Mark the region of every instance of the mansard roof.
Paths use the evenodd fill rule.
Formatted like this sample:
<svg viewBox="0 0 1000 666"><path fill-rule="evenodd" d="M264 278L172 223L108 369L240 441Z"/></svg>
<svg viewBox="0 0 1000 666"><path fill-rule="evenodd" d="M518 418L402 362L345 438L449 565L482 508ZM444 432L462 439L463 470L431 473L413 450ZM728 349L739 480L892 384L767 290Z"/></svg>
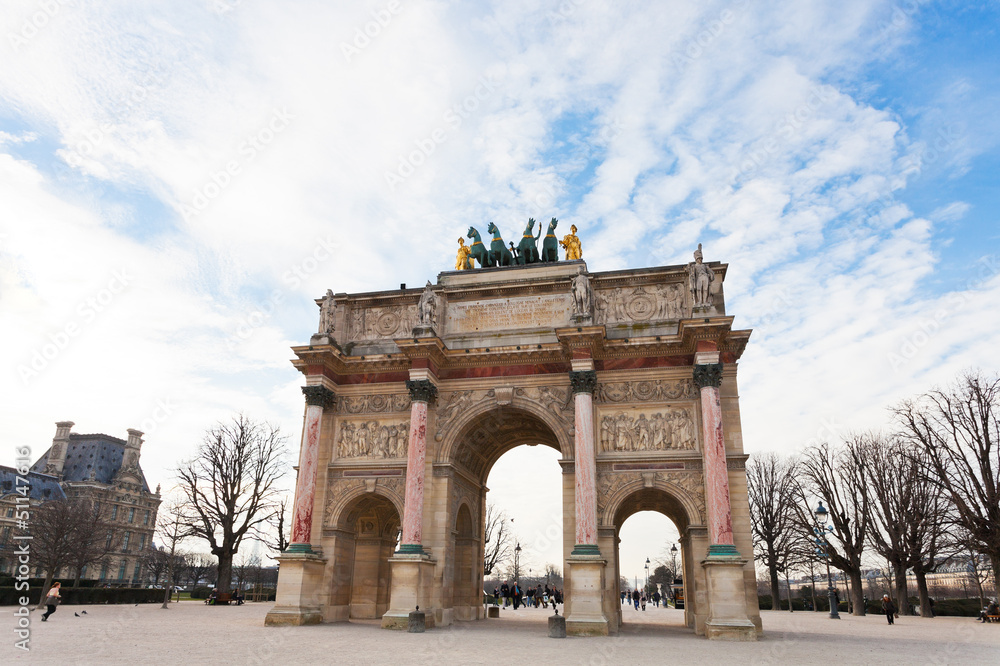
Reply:
<svg viewBox="0 0 1000 666"><path fill-rule="evenodd" d="M63 469L63 482L79 482L94 481L105 484L111 484L122 464L126 444L126 440L104 434L70 434L65 463ZM31 468L34 472L44 470L48 460L49 449ZM148 493L150 490L140 465L143 491Z"/></svg>
<svg viewBox="0 0 1000 666"><path fill-rule="evenodd" d="M29 495L32 500L44 501L65 499L65 495L57 477L36 472L29 471L27 478L30 485L30 491ZM23 482L19 485L17 481L18 474L15 468L0 465L0 497L6 497L17 493L19 487L23 486Z"/></svg>

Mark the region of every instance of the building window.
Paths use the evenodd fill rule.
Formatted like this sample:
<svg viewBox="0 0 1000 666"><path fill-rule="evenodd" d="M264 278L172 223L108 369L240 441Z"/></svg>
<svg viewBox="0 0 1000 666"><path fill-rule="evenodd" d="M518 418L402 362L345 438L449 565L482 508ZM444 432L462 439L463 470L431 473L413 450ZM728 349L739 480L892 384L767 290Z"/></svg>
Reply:
<svg viewBox="0 0 1000 666"><path fill-rule="evenodd" d="M14 507L10 507L7 509L6 516L8 518L12 518L14 515Z"/></svg>
<svg viewBox="0 0 1000 666"><path fill-rule="evenodd" d="M107 535L106 541L105 550L110 550L111 548L112 538L113 534L110 530Z"/></svg>
<svg viewBox="0 0 1000 666"><path fill-rule="evenodd" d="M107 577L107 566L105 563L101 568L99 578L102 581L106 579Z"/></svg>
<svg viewBox="0 0 1000 666"><path fill-rule="evenodd" d="M123 553L124 552L128 551L129 544L131 536L131 532L126 531L124 537L122 549Z"/></svg>
<svg viewBox="0 0 1000 666"><path fill-rule="evenodd" d="M87 565L84 565L81 569L80 573L80 577L85 579L87 572Z"/></svg>
<svg viewBox="0 0 1000 666"><path fill-rule="evenodd" d="M139 550L142 551L145 547L146 536L147 535L144 534L140 535L140 539Z"/></svg>
<svg viewBox="0 0 1000 666"><path fill-rule="evenodd" d="M118 575L118 580L124 580L126 575L127 561L125 560L121 560Z"/></svg>
<svg viewBox="0 0 1000 666"><path fill-rule="evenodd" d="M146 509L144 517L144 525L148 526L149 525L150 515L150 511Z"/></svg>
<svg viewBox="0 0 1000 666"><path fill-rule="evenodd" d="M141 582L141 565L138 561L135 565L133 576L133 582Z"/></svg>
<svg viewBox="0 0 1000 666"><path fill-rule="evenodd" d="M134 521L135 512L135 508L133 507L129 509L128 519L128 523L133 523Z"/></svg>
<svg viewBox="0 0 1000 666"><path fill-rule="evenodd" d="M8 526L3 528L2 533L0 533L0 546L6 545L9 539L11 531L11 527Z"/></svg>
<svg viewBox="0 0 1000 666"><path fill-rule="evenodd" d="M114 505L112 509L111 518L112 522L113 521L117 519L118 509L118 505Z"/></svg>

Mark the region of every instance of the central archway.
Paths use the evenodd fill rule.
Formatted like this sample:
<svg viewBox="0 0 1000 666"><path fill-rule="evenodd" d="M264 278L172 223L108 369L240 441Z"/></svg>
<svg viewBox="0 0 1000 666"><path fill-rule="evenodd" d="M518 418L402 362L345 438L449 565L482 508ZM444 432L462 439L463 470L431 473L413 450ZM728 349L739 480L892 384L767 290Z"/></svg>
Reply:
<svg viewBox="0 0 1000 666"><path fill-rule="evenodd" d="M563 469L562 487L563 506L559 507L563 520L562 550L564 559L573 546L572 499L573 495L572 458L572 439L567 430L568 421L560 413L514 396L511 404L480 406L462 414L441 438L441 446L434 465L436 476L448 476L449 531L442 575L443 581L451 581L452 585L445 585L441 600L442 620L448 621L448 608L454 620L472 620L484 617L483 594L487 479L493 466L506 452L523 445L549 447L559 452ZM566 506L567 488L570 507Z"/></svg>

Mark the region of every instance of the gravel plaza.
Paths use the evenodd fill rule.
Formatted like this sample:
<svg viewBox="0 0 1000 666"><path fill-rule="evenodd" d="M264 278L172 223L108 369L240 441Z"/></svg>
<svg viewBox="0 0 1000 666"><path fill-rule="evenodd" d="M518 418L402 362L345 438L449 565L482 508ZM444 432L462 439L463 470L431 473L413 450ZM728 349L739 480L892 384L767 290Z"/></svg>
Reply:
<svg viewBox="0 0 1000 666"><path fill-rule="evenodd" d="M529 655L532 663L585 665L674 663L909 664L996 664L1000 658L1000 624L983 625L970 618L938 618L900 617L891 628L882 616L854 617L845 614L840 621L828 619L825 613L762 611L764 635L760 641L748 643L707 641L681 625L681 611L651 608L644 612L625 607L623 632L613 637L549 639L545 621L550 612L542 609L505 610L500 619L465 622L419 634L382 630L376 620L311 626L264 628L263 619L272 604L256 603L238 607L210 607L198 602L182 602L165 611L157 605L127 606L62 606L46 624L39 621L40 611L32 613L30 654L14 648L12 631L0 652L0 663L66 664L207 663L263 664L317 662L343 664L508 664L514 655ZM12 606L1 610L5 625L13 627Z"/></svg>

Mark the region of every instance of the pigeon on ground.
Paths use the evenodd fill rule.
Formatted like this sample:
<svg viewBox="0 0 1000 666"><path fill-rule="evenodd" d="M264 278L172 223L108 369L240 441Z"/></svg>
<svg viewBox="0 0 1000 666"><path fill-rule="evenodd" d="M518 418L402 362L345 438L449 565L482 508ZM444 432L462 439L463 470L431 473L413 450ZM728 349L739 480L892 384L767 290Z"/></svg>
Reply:
<svg viewBox="0 0 1000 666"><path fill-rule="evenodd" d="M84 615L88 614L87 613L87 611L86 612L85 610L80 612Z"/></svg>
<svg viewBox="0 0 1000 666"><path fill-rule="evenodd" d="M74 614L76 617L80 617L80 614L75 612Z"/></svg>

